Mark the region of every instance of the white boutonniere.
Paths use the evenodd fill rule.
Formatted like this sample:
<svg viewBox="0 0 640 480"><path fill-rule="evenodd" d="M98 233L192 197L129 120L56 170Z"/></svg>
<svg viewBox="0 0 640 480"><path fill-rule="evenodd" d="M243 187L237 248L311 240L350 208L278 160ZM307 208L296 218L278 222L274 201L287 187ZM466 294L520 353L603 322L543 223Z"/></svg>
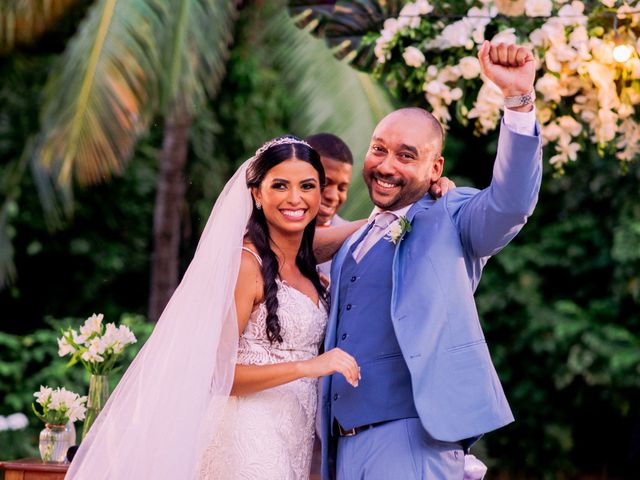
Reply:
<svg viewBox="0 0 640 480"><path fill-rule="evenodd" d="M410 223L405 216L401 216L398 220L394 221L390 226L389 231L385 237L389 241L394 244L397 244L406 232L411 232L412 227Z"/></svg>

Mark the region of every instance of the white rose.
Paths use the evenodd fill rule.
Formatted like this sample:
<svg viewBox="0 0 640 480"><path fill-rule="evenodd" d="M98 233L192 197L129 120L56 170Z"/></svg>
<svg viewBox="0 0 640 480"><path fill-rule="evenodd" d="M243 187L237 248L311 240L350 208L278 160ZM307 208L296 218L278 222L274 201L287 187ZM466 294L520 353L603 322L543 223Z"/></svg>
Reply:
<svg viewBox="0 0 640 480"><path fill-rule="evenodd" d="M462 98L463 92L459 87L455 87L457 88L452 89L450 93L451 97L452 100L455 101L460 100L458 99Z"/></svg>
<svg viewBox="0 0 640 480"><path fill-rule="evenodd" d="M418 6L412 3L407 3L401 10L399 16L399 21L402 22L403 26L408 26L413 29L417 28L420 23L420 10Z"/></svg>
<svg viewBox="0 0 640 480"><path fill-rule="evenodd" d="M403 57L407 65L412 67L417 68L423 65L425 61L425 56L421 51L414 47L409 46L405 49L403 53Z"/></svg>
<svg viewBox="0 0 640 480"><path fill-rule="evenodd" d="M461 59L459 63L459 67L462 75L465 79L470 79L475 78L481 73L480 64L476 57L469 56Z"/></svg>
<svg viewBox="0 0 640 480"><path fill-rule="evenodd" d="M537 80L535 87L537 91L543 94L545 101L549 101L560 102L561 98L559 93L560 85L558 78L551 74L548 73Z"/></svg>
<svg viewBox="0 0 640 480"><path fill-rule="evenodd" d="M400 26L397 19L391 18L384 21L383 28L381 32L382 37L387 40L391 40L395 35L400 28Z"/></svg>
<svg viewBox="0 0 640 480"><path fill-rule="evenodd" d="M417 6L418 11L421 15L425 15L431 13L433 10L433 6L426 0L418 0L415 2L416 8Z"/></svg>
<svg viewBox="0 0 640 480"><path fill-rule="evenodd" d="M565 5L558 11L559 21L567 26L574 25L583 25L587 23L587 17L583 15L584 9L584 5L581 1L577 1L577 0L568 5Z"/></svg>
<svg viewBox="0 0 640 480"><path fill-rule="evenodd" d="M491 41L494 44L508 44L508 45L517 43L517 38L515 34L515 28L510 28L500 32L493 37Z"/></svg>
<svg viewBox="0 0 640 480"><path fill-rule="evenodd" d="M551 15L553 4L551 0L526 0L525 5L525 11L527 16L532 17L547 17Z"/></svg>
<svg viewBox="0 0 640 480"><path fill-rule="evenodd" d="M446 88L447 87L440 82L433 80L435 81L428 82L425 86L424 91L430 94L435 95L441 95L444 89L445 90Z"/></svg>
<svg viewBox="0 0 640 480"><path fill-rule="evenodd" d="M0 432L2 431L9 430L9 425L7 419L3 416L0 415Z"/></svg>
<svg viewBox="0 0 640 480"><path fill-rule="evenodd" d="M473 30L473 26L470 22L466 22L463 20L453 23L444 28L440 36L444 48L447 48L459 46L465 46L471 39L471 35Z"/></svg>
<svg viewBox="0 0 640 480"><path fill-rule="evenodd" d="M431 66L427 67L427 72L426 72L428 77L436 77L438 74L438 68L434 65L429 65Z"/></svg>

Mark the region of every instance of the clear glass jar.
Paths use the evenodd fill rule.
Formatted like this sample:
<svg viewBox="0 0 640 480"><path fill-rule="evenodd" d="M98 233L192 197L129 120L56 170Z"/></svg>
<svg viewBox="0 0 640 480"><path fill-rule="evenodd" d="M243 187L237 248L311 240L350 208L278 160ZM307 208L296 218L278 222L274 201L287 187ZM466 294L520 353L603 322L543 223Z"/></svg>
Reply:
<svg viewBox="0 0 640 480"><path fill-rule="evenodd" d="M45 428L40 432L39 441L39 449L42 460L46 463L64 463L66 459L66 453L70 446L70 436L64 425L45 424Z"/></svg>

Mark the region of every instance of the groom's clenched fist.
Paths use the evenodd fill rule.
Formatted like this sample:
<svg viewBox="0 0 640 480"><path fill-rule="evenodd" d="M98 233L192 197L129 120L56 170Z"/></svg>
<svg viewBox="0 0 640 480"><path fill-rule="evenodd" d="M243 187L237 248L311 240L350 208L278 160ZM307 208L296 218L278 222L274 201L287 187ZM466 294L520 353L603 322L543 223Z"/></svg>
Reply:
<svg viewBox="0 0 640 480"><path fill-rule="evenodd" d="M485 76L499 87L505 97L524 95L533 90L535 77L536 63L532 52L528 48L512 44L495 44L485 41L478 52L478 56L482 70Z"/></svg>

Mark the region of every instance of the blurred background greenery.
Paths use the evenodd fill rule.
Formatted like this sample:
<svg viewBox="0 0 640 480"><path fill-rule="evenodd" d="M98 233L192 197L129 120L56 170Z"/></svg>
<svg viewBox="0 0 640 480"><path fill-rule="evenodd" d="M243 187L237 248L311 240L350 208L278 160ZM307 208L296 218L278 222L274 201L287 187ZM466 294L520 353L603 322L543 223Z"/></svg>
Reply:
<svg viewBox="0 0 640 480"><path fill-rule="evenodd" d="M617 160L598 156L594 147L556 179L547 164L539 204L527 227L506 249L488 263L476 297L489 345L517 422L485 437L473 451L491 467L488 478L601 479L636 478L640 469L640 251L639 163L631 162L623 173ZM38 188L41 177L25 152L40 140L50 118L42 113L55 94L48 85L48 75L64 67L66 46L96 7L88 0L64 1L65 8L29 40L3 46L0 61L0 261L3 287L0 291L0 416L22 411L29 415L32 393L42 384L86 391L88 378L80 366L66 371L55 341L61 327L74 326L95 311L105 313L105 321L119 320L130 324L142 344L153 327L148 322L153 242L153 219L161 173L163 145L172 117L158 108L140 134L120 175L96 185L73 184L73 194L57 201ZM371 206L358 171L375 121L396 105L370 78L335 60L323 42L294 27L282 2L245 1L228 20L229 50L218 55L218 81L208 98L191 111L186 160L181 175L186 184L184 198L178 200L180 246L175 256L181 272L188 264L211 206L232 171L265 140L287 132L302 136L323 131L338 134L352 147L356 161L354 183L343 215L353 219L368 215ZM468 129L452 124L445 149L445 173L461 185L484 187L489 183L497 136L478 138ZM0 433L0 459L10 459L35 454L40 423L32 415L29 430ZM64 201L73 214L54 221L47 212Z"/></svg>

